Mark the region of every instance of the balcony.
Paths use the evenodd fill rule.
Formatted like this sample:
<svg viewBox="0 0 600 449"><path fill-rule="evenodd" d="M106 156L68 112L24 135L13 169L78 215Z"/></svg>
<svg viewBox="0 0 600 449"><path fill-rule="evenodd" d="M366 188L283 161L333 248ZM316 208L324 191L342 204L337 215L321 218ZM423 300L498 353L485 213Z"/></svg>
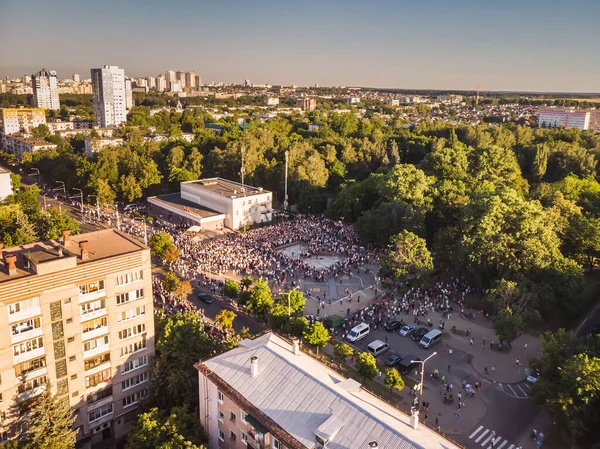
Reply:
<svg viewBox="0 0 600 449"><path fill-rule="evenodd" d="M33 379L47 375L47 366L46 368L45 366L25 374L23 374L17 378L18 381L25 382L30 380Z"/></svg>
<svg viewBox="0 0 600 449"><path fill-rule="evenodd" d="M110 343L109 343L97 346L94 348L87 351L84 351L84 358L90 358L101 354L110 350Z"/></svg>
<svg viewBox="0 0 600 449"><path fill-rule="evenodd" d="M85 293L79 292L79 301L80 303L102 298L106 296L106 292L105 289L101 289L97 290Z"/></svg>
<svg viewBox="0 0 600 449"><path fill-rule="evenodd" d="M39 395L40 394L44 391L46 387L44 384L40 386L32 389L19 394L18 393L17 400L21 402L25 401Z"/></svg>
<svg viewBox="0 0 600 449"><path fill-rule="evenodd" d="M85 341L92 339L102 336L108 333L108 326L101 326L97 328L84 333L82 333L82 339L87 340Z"/></svg>
<svg viewBox="0 0 600 449"><path fill-rule="evenodd" d="M81 312L81 322L86 321L97 318L103 316L107 315L107 309L105 308L101 308L103 309L99 309L87 312Z"/></svg>
<svg viewBox="0 0 600 449"><path fill-rule="evenodd" d="M257 433L254 437L247 433L247 437L246 441L248 445L254 449L265 449L264 438L261 434Z"/></svg>
<svg viewBox="0 0 600 449"><path fill-rule="evenodd" d="M15 335L11 335L11 343L15 344L20 342L38 337L42 335L43 331L42 327L37 328L32 328L28 330L20 332L20 333Z"/></svg>
<svg viewBox="0 0 600 449"><path fill-rule="evenodd" d="M268 429L259 422L251 415L246 415L246 421L252 428L247 432L247 441L248 445L255 449L265 449L267 445L265 443L265 436L270 433Z"/></svg>
<svg viewBox="0 0 600 449"><path fill-rule="evenodd" d="M110 360L101 364L90 369L85 371L85 375L88 376L92 375L105 370L106 369L111 367L111 363Z"/></svg>
<svg viewBox="0 0 600 449"><path fill-rule="evenodd" d="M25 361L31 359L40 357L44 355L45 353L45 349L44 347L40 347L31 351L25 352L14 356L14 364L17 364Z"/></svg>
<svg viewBox="0 0 600 449"><path fill-rule="evenodd" d="M40 306L36 307L33 307L23 311L14 313L9 315L9 323L15 323L13 322L23 321L36 316L41 315L41 307Z"/></svg>

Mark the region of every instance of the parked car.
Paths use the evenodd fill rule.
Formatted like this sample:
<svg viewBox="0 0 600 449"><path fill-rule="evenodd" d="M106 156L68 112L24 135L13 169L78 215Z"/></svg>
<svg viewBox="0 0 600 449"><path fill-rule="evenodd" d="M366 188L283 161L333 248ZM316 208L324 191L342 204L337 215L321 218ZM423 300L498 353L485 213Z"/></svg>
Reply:
<svg viewBox="0 0 600 449"><path fill-rule="evenodd" d="M388 343L386 343L380 340L376 340L374 341L368 345L368 349L371 354L376 357L386 351L390 349Z"/></svg>
<svg viewBox="0 0 600 449"><path fill-rule="evenodd" d="M401 355L395 353L391 353L387 358L385 362L385 365L389 367L393 367L399 363L404 357Z"/></svg>
<svg viewBox="0 0 600 449"><path fill-rule="evenodd" d="M199 294L198 295L198 299L208 304L209 304L213 303L214 299L211 295L205 293L201 293Z"/></svg>
<svg viewBox="0 0 600 449"><path fill-rule="evenodd" d="M400 374L410 374L414 370L418 368L420 364L415 362L422 360L414 355L408 355L402 359L396 366L396 368Z"/></svg>
<svg viewBox="0 0 600 449"><path fill-rule="evenodd" d="M346 338L349 342L356 342L369 335L370 331L370 326L365 323L361 323L350 330Z"/></svg>
<svg viewBox="0 0 600 449"><path fill-rule="evenodd" d="M535 384L540 376L540 369L536 369L536 370L531 371L527 377L527 382Z"/></svg>
<svg viewBox="0 0 600 449"><path fill-rule="evenodd" d="M429 332L429 328L421 328L414 330L411 334L411 339L418 342Z"/></svg>
<svg viewBox="0 0 600 449"><path fill-rule="evenodd" d="M399 332L399 334L402 336L407 336L411 333L413 332L416 327L416 325L412 324L406 324Z"/></svg>
<svg viewBox="0 0 600 449"><path fill-rule="evenodd" d="M402 323L400 321L394 320L395 321L388 322L385 326L386 331L391 332L393 332L402 327Z"/></svg>

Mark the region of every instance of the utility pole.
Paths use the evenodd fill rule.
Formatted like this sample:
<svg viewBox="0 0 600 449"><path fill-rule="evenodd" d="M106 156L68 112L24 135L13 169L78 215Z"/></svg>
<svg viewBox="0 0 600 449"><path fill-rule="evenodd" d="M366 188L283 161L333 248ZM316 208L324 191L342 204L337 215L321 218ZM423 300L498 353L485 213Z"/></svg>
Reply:
<svg viewBox="0 0 600 449"><path fill-rule="evenodd" d="M81 192L76 196L80 196L80 210L82 215L83 215L84 209L83 196L83 192L82 190L77 188L73 188L73 190Z"/></svg>
<svg viewBox="0 0 600 449"><path fill-rule="evenodd" d="M288 165L289 151L286 150L285 155L285 172L284 201L284 211L287 211L288 207L288 194L287 190L288 186Z"/></svg>
<svg viewBox="0 0 600 449"><path fill-rule="evenodd" d="M244 178L245 174L244 159L244 155L245 149L242 145L241 150L241 178L242 190L244 197L245 195L245 191Z"/></svg>
<svg viewBox="0 0 600 449"><path fill-rule="evenodd" d="M116 226L119 231L120 229L120 225L119 216L118 205L119 204L115 203L116 217Z"/></svg>

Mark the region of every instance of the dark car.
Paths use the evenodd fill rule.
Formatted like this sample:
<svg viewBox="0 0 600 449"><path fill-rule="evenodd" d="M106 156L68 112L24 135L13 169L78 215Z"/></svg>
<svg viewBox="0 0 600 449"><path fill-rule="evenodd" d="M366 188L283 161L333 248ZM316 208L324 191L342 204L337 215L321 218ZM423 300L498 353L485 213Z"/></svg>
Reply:
<svg viewBox="0 0 600 449"><path fill-rule="evenodd" d="M401 355L393 353L388 356L385 362L385 365L389 367L393 367L399 363L404 357Z"/></svg>
<svg viewBox="0 0 600 449"><path fill-rule="evenodd" d="M403 323L399 321L395 320L394 321L388 322L385 326L386 331L391 332L393 332L403 326Z"/></svg>
<svg viewBox="0 0 600 449"><path fill-rule="evenodd" d="M429 331L429 329L425 328L419 328L412 332L410 336L413 341L420 341L424 335L425 336Z"/></svg>
<svg viewBox="0 0 600 449"><path fill-rule="evenodd" d="M420 364L415 362L422 360L414 355L408 355L401 360L401 361L396 364L396 368L400 374L409 374L413 371L418 368Z"/></svg>
<svg viewBox="0 0 600 449"><path fill-rule="evenodd" d="M208 304L209 304L213 303L214 299L211 295L205 293L201 293L199 294L198 295L198 299Z"/></svg>

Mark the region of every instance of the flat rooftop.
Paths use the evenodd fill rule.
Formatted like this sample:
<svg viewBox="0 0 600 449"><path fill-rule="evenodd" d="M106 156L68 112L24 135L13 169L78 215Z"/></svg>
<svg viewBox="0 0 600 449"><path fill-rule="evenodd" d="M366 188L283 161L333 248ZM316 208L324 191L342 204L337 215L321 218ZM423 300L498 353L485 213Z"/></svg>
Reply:
<svg viewBox="0 0 600 449"><path fill-rule="evenodd" d="M270 192L263 189L247 185L241 186L243 184L221 178L208 178L195 181L190 181L181 183L199 190L206 191L230 198L246 197Z"/></svg>
<svg viewBox="0 0 600 449"><path fill-rule="evenodd" d="M76 258L76 265L92 263L103 259L147 249L147 246L128 235L121 232L116 229L106 229L93 232L69 236L65 246L62 239L38 242L30 244L2 249L3 256L0 260L0 283L35 275L31 270L25 267L26 259L37 264L71 258ZM5 255L16 255L16 274L9 276L4 261ZM80 253L79 242L88 240L87 250L88 258L83 260L79 257Z"/></svg>
<svg viewBox="0 0 600 449"><path fill-rule="evenodd" d="M210 209L199 206L198 204L181 198L180 193L174 193L172 194L167 194L148 198L148 202L149 202L158 206L169 206L185 213L190 213L193 215L197 215L199 219L213 217L219 215L224 215L224 214Z"/></svg>

